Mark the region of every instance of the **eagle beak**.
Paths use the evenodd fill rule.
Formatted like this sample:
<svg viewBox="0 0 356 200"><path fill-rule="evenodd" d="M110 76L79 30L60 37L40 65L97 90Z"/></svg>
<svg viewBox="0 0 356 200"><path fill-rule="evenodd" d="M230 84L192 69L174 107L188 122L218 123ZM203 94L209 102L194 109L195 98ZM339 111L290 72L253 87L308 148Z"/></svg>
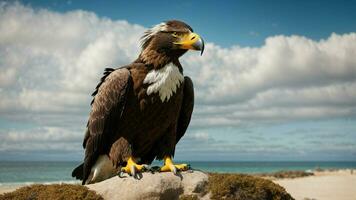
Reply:
<svg viewBox="0 0 356 200"><path fill-rule="evenodd" d="M189 33L182 36L180 41L173 43L178 45L180 49L188 49L197 50L201 51L201 55L203 54L204 48L204 42L203 40L198 34L194 33Z"/></svg>

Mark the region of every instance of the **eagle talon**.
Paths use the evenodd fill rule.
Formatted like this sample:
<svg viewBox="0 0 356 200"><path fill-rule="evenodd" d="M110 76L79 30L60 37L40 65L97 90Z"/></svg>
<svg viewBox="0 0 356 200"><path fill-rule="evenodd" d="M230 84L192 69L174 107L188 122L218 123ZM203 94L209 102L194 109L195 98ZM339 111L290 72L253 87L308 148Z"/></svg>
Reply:
<svg viewBox="0 0 356 200"><path fill-rule="evenodd" d="M135 164L137 163L133 160L134 159L130 157L127 162L127 164L126 166L121 168L120 176L122 172L123 173L126 173L130 175L131 176L135 177L137 173L142 172L149 168L148 165L142 164L144 165Z"/></svg>
<svg viewBox="0 0 356 200"><path fill-rule="evenodd" d="M170 156L166 156L164 159L164 164L165 162L164 167L163 165L160 169L160 172L167 172L169 171L176 175L178 171L187 171L189 169L189 165L185 164L173 164L172 160Z"/></svg>
<svg viewBox="0 0 356 200"><path fill-rule="evenodd" d="M124 173L124 172L120 170L121 171L117 174L119 178L125 178Z"/></svg>
<svg viewBox="0 0 356 200"><path fill-rule="evenodd" d="M151 167L149 165L145 164L143 164L142 167L143 167L142 172L150 171L151 169Z"/></svg>

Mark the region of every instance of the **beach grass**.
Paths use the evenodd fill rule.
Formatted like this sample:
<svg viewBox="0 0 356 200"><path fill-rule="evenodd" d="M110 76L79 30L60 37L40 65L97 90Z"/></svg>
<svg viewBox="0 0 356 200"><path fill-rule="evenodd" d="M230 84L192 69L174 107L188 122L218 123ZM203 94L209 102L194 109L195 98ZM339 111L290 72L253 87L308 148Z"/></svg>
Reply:
<svg viewBox="0 0 356 200"><path fill-rule="evenodd" d="M0 200L10 200L8 199L17 200L47 200L49 199L54 200L58 199L69 200L102 200L103 198L99 195L85 187L80 185L74 184L52 184L48 185L40 184L35 184L28 186L22 187L12 192L7 193L0 195Z"/></svg>
<svg viewBox="0 0 356 200"><path fill-rule="evenodd" d="M295 171L281 171L270 173L258 173L253 175L256 176L266 178L284 179L287 178L299 178L303 177L312 176L315 174L311 172L301 171L293 170Z"/></svg>
<svg viewBox="0 0 356 200"><path fill-rule="evenodd" d="M269 180L258 177L248 175L238 174L228 174L211 173L209 176L209 190L211 193L211 199L242 200L291 200L293 199L290 194L287 193L284 188L276 184Z"/></svg>

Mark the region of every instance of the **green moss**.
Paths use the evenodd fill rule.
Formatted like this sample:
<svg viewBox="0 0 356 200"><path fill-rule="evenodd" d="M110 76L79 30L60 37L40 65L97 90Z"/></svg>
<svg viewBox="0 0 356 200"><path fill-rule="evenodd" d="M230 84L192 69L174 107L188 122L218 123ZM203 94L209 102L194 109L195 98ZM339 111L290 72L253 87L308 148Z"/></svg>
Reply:
<svg viewBox="0 0 356 200"><path fill-rule="evenodd" d="M214 174L209 175L209 189L211 193L211 199L242 200L292 200L293 198L286 192L284 188L276 184L269 180L248 175L236 174Z"/></svg>
<svg viewBox="0 0 356 200"><path fill-rule="evenodd" d="M36 184L29 186L23 187L18 189L13 192L7 193L0 195L0 200L6 200L10 199L17 200L49 200L47 199L56 200L80 200L84 199L89 200L102 200L103 198L94 192L89 190L85 187L80 185L66 184L54 184L48 185Z"/></svg>

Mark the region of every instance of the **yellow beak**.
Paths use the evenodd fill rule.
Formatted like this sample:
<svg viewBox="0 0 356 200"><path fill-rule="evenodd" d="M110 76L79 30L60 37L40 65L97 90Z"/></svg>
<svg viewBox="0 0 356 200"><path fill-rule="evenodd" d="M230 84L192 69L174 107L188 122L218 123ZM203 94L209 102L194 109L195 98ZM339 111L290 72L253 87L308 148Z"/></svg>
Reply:
<svg viewBox="0 0 356 200"><path fill-rule="evenodd" d="M194 33L189 33L182 36L180 41L173 43L179 46L179 48L184 49L200 50L201 52L201 54L203 54L204 48L204 42L203 40L198 34Z"/></svg>

